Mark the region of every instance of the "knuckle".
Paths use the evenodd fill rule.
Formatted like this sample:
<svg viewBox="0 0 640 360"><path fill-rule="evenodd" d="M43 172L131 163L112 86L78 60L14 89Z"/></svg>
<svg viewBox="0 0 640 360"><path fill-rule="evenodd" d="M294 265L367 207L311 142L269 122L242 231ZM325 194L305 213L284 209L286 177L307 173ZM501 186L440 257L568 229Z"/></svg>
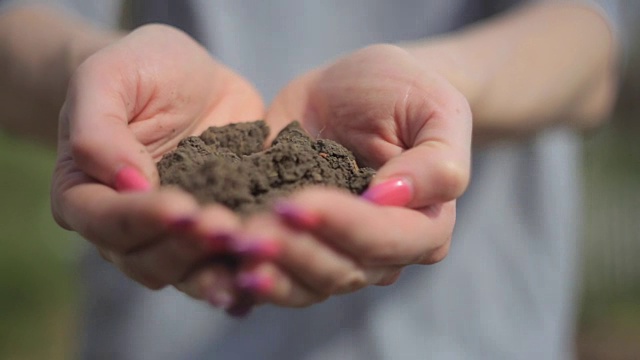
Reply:
<svg viewBox="0 0 640 360"><path fill-rule="evenodd" d="M116 257L112 259L115 266L121 270L126 276L137 282L143 286L151 290L160 290L167 286L168 284L155 276L153 276L133 264L125 258L120 257Z"/></svg>
<svg viewBox="0 0 640 360"><path fill-rule="evenodd" d="M311 288L312 288L314 293L319 297L328 297L336 293L339 287L338 283L339 275L332 273L327 272L322 275L320 275L318 279L316 284L312 284Z"/></svg>
<svg viewBox="0 0 640 360"><path fill-rule="evenodd" d="M351 271L340 278L336 281L333 293L340 294L349 293L364 288L368 284L366 276L363 271Z"/></svg>
<svg viewBox="0 0 640 360"><path fill-rule="evenodd" d="M397 234L390 232L390 236L383 241L376 241L373 239L365 246L360 251L362 262L367 265L384 265L392 263L396 260L394 254L403 253L404 251L404 244L402 232L398 230Z"/></svg>
<svg viewBox="0 0 640 360"><path fill-rule="evenodd" d="M150 281L141 282L141 284L151 290L156 291L163 289L165 286L166 288L166 284L159 281L154 281L150 280Z"/></svg>
<svg viewBox="0 0 640 360"><path fill-rule="evenodd" d="M71 155L75 162L79 165L83 163L84 159L90 158L93 151L94 146L94 142L92 138L86 134L73 133L70 139L70 143Z"/></svg>
<svg viewBox="0 0 640 360"><path fill-rule="evenodd" d="M201 273L199 274L194 274L190 276L185 276L180 280L172 284L178 290L182 292L195 299L203 299L208 287L207 281L203 281L206 274Z"/></svg>
<svg viewBox="0 0 640 360"><path fill-rule="evenodd" d="M394 284L399 278L401 274L401 270L398 270L384 277L381 280L375 284L378 286L388 286Z"/></svg>
<svg viewBox="0 0 640 360"><path fill-rule="evenodd" d="M162 289L168 285L168 283L154 276L140 272L136 272L135 274L131 273L130 277L134 280L138 282L145 287L151 290L157 291Z"/></svg>
<svg viewBox="0 0 640 360"><path fill-rule="evenodd" d="M428 253L426 255L419 264L428 265L432 265L440 262L444 260L447 256L449 252L449 243L443 245Z"/></svg>
<svg viewBox="0 0 640 360"><path fill-rule="evenodd" d="M191 278L174 284L173 286L179 291L194 299L199 300L204 300L205 298L204 294L205 294L207 290L206 286L196 279Z"/></svg>
<svg viewBox="0 0 640 360"><path fill-rule="evenodd" d="M87 234L83 237L96 246L109 253L111 259L118 257L124 256L131 252L130 246L126 244L126 241L112 241L115 239L107 239L102 236L96 228L92 227L86 227L81 234Z"/></svg>
<svg viewBox="0 0 640 360"><path fill-rule="evenodd" d="M75 231L79 234L85 239L96 246L106 249L116 254L121 254L121 250L102 237L102 234L94 226L89 223L82 224L77 224Z"/></svg>
<svg viewBox="0 0 640 360"><path fill-rule="evenodd" d="M290 305L291 307L296 308L307 308L311 306L322 302L328 299L330 296L326 294L315 294L312 296L306 297L302 299L299 299L291 304Z"/></svg>
<svg viewBox="0 0 640 360"><path fill-rule="evenodd" d="M439 180L439 188L442 189L441 193L444 200L450 200L458 198L463 194L467 187L469 182L469 170L467 166L457 161L443 161L439 166L437 170L437 177Z"/></svg>
<svg viewBox="0 0 640 360"><path fill-rule="evenodd" d="M150 206L153 212L153 216L162 220L171 220L175 217L177 209L196 209L197 207L196 201L184 191L177 188L168 188L168 189L161 191L154 197L153 202Z"/></svg>
<svg viewBox="0 0 640 360"><path fill-rule="evenodd" d="M116 255L112 252L108 250L98 247L98 251L101 258L108 262L113 263Z"/></svg>

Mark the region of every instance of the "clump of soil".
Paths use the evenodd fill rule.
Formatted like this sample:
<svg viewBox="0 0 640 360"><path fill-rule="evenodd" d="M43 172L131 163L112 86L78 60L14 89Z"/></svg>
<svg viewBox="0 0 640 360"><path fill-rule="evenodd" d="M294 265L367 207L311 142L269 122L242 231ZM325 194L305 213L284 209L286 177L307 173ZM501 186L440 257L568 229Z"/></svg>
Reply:
<svg viewBox="0 0 640 360"><path fill-rule="evenodd" d="M370 168L359 166L353 154L343 146L333 141L324 139L314 140L302 129L298 122L292 122L279 133L269 148L262 149L269 132L265 121L256 122L231 124L221 127L211 127L198 137L194 136L183 139L175 150L165 155L157 165L162 185L176 185L191 193L202 203L220 203L242 214L248 214L268 206L271 201L308 185L320 184L347 189L356 194L362 193L367 187L375 172Z"/></svg>

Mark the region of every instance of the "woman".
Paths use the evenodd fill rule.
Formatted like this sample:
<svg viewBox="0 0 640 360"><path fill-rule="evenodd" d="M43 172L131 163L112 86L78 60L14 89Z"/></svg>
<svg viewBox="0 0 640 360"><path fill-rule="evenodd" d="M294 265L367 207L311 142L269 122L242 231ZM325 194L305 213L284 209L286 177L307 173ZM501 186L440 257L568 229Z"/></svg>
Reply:
<svg viewBox="0 0 640 360"><path fill-rule="evenodd" d="M41 99L43 117L26 116L28 109L16 109L9 126L31 118L38 128L62 104L57 166L52 188L53 212L60 225L77 231L95 245L112 266L91 255L87 260L88 307L85 358L134 359L262 358L267 359L560 358L571 357L577 228L577 130L597 125L609 112L615 93L616 40L611 25L616 23L613 2L544 2L529 4L466 1L344 2L339 4L298 2L140 1L124 6L137 22L158 21L182 28L206 45L213 57L186 35L167 26L146 26L127 34L98 30L37 7L9 7L2 25L12 30L29 24L29 31L5 36L13 76L5 81L16 90L1 99L8 102L16 97ZM242 223L224 208L199 206L184 193L158 189L154 161L187 134L197 134L210 125L265 118L275 130L297 117L309 131L343 142L379 172L365 200L330 191L306 190L287 200L287 211L271 211ZM229 232L237 242L251 240L254 247L277 246L278 255L259 264L247 263L237 275L214 265L197 266L211 255L198 240ZM115 267L146 287L157 289L167 285L236 314L249 310L236 299L241 285L259 301L282 306L262 306L240 322L193 301L171 288L155 293L123 278ZM90 18L115 23L113 3L65 4ZM289 219L319 218L323 226L292 229ZM466 194L455 207L469 180L472 125L474 177ZM409 264L434 264L449 254L445 261L433 266L404 269ZM50 77L52 62L62 69ZM396 282L389 288L368 287ZM286 308L312 305L302 311ZM457 210L457 227L451 240Z"/></svg>

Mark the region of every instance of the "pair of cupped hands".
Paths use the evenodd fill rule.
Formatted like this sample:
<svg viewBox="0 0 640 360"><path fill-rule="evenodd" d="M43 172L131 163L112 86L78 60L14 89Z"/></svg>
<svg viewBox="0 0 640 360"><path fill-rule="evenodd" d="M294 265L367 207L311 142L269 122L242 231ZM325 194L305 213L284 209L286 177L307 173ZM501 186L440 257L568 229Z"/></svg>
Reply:
<svg viewBox="0 0 640 360"><path fill-rule="evenodd" d="M55 220L65 228L76 231L97 247L103 257L131 278L150 289L159 289L170 285L196 299L202 299L235 315L245 314L254 304L269 303L287 307L306 306L369 286L392 284L406 265L436 263L447 255L455 222L456 200L466 188L470 172L471 116L467 100L447 80L418 61L407 51L394 45L375 45L361 49L292 80L266 109L253 85L211 57L203 47L181 31L161 24L142 27L90 56L74 72L60 117L57 163L52 183L52 207ZM220 205L199 205L191 195L177 189L160 187L155 163L184 137L201 134L207 127L266 118L273 135L296 118L310 134L336 140L354 152L363 163L379 171L364 196L327 188L308 188L281 200L271 210L243 219Z"/></svg>

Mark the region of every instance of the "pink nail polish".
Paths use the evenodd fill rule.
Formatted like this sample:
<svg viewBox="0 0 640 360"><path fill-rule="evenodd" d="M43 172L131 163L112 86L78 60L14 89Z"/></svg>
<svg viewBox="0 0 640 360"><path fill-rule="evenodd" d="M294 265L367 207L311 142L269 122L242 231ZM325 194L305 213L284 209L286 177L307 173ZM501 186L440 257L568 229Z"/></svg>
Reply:
<svg viewBox="0 0 640 360"><path fill-rule="evenodd" d="M394 179L391 179L379 184L373 186L366 190L361 196L362 198L379 205L394 206L405 206L411 201L413 194L412 186L410 184L407 179L401 178Z"/></svg>
<svg viewBox="0 0 640 360"><path fill-rule="evenodd" d="M272 210L286 222L292 226L303 229L310 230L317 228L321 223L321 218L319 214L305 209L286 201L279 201L274 206Z"/></svg>
<svg viewBox="0 0 640 360"><path fill-rule="evenodd" d="M237 255L261 260L274 259L280 254L281 250L280 244L276 239L263 238L261 239L253 239L249 240L245 239L237 239L230 244L230 251Z"/></svg>
<svg viewBox="0 0 640 360"><path fill-rule="evenodd" d="M168 226L169 226L170 230L176 232L182 232L187 231L193 229L196 223L195 219L194 218L189 216L184 216L186 217L181 217L171 221Z"/></svg>
<svg viewBox="0 0 640 360"><path fill-rule="evenodd" d="M209 251L216 253L220 253L229 252L232 247L232 245L235 241L235 237L228 233L217 233L207 236L205 240L205 244Z"/></svg>
<svg viewBox="0 0 640 360"><path fill-rule="evenodd" d="M267 294L272 291L274 286L274 282L272 278L266 276L255 274L247 273L238 275L235 282L238 289L248 292L252 294L261 295Z"/></svg>
<svg viewBox="0 0 640 360"><path fill-rule="evenodd" d="M114 184L116 190L121 192L134 191L141 191L139 192L147 191L151 189L151 185L147 179L135 168L130 166L125 166L118 171L115 177Z"/></svg>

